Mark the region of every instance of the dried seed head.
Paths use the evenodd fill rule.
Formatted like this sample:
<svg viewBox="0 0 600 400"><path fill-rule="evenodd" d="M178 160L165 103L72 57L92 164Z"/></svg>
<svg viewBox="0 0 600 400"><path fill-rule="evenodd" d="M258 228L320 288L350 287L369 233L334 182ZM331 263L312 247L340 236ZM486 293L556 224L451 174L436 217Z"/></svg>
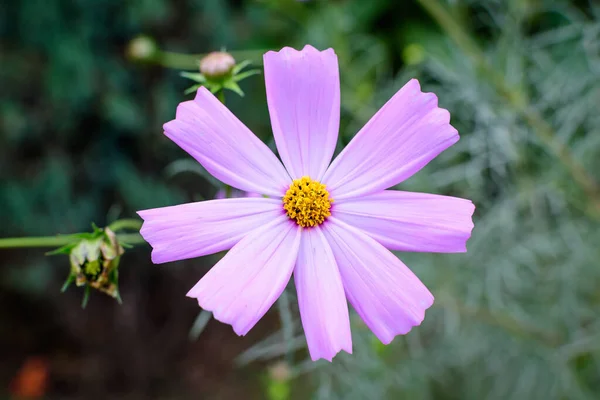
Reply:
<svg viewBox="0 0 600 400"><path fill-rule="evenodd" d="M96 230L86 238L82 238L78 243L71 248L69 253L71 265L70 279L74 280L77 286L89 286L107 294L114 298L118 298L118 268L120 257L124 252L123 248L119 243L114 233L108 228Z"/></svg>

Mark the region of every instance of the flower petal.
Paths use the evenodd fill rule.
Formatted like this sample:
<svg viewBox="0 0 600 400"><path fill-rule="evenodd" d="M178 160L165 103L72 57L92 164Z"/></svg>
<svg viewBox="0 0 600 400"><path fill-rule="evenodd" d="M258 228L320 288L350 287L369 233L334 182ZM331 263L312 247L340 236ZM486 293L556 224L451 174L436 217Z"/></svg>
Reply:
<svg viewBox="0 0 600 400"><path fill-rule="evenodd" d="M217 320L232 325L235 332L239 335L245 335L264 315L284 290L291 276L300 244L301 230L285 216L261 228L250 233L237 244L188 292L187 296L196 298L201 307L212 312Z"/></svg>
<svg viewBox="0 0 600 400"><path fill-rule="evenodd" d="M153 248L151 260L155 263L162 263L201 256L229 249L250 232L263 225L267 224L283 214L281 201L276 199L256 198L238 198L232 199L213 200L139 211L138 214L145 220L140 232L145 240L149 242Z"/></svg>
<svg viewBox="0 0 600 400"><path fill-rule="evenodd" d="M342 279L347 298L366 324L384 344L389 344L397 334L407 334L412 327L420 324L424 318L425 310L433 304L433 296L414 274L393 254L367 235L335 218L330 217L323 230L332 248Z"/></svg>
<svg viewBox="0 0 600 400"><path fill-rule="evenodd" d="M436 94L430 93L423 93L417 80L413 79L402 88L375 114L332 163L322 180L333 198L337 201L378 192L393 186L412 176L444 150L459 140L458 132L449 124L450 116L447 110L438 107Z"/></svg>
<svg viewBox="0 0 600 400"><path fill-rule="evenodd" d="M473 228L472 217L475 207L471 201L459 198L438 195L387 190L382 192L333 204L335 216L346 223L362 230L390 250L421 252L445 252L449 253L466 252L466 243L470 236Z"/></svg>
<svg viewBox="0 0 600 400"><path fill-rule="evenodd" d="M281 197L289 187L291 181L285 169L267 146L259 139L216 98L203 86L198 91L195 100L181 103L177 109L176 119L164 124L165 134L206 168L208 172L223 182L241 190Z"/></svg>
<svg viewBox="0 0 600 400"><path fill-rule="evenodd" d="M340 108L340 92L339 71L337 57L332 48L321 52L308 45L301 51L287 47L278 52L269 51L264 56L264 70L268 104L275 141L282 160L292 178L297 179L307 175L316 180L320 180L330 162L335 149L339 130Z"/></svg>
<svg viewBox="0 0 600 400"><path fill-rule="evenodd" d="M299 254L294 274L302 323L306 337L310 354L313 361L323 358L329 361L342 349L351 354L352 350L352 343L347 303L339 271L330 247L319 226L303 230Z"/></svg>

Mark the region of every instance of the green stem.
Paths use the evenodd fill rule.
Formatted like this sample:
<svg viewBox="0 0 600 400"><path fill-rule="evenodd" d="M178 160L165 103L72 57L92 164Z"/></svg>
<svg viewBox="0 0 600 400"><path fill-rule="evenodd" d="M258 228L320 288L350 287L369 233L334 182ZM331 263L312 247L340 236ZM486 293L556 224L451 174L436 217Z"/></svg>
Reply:
<svg viewBox="0 0 600 400"><path fill-rule="evenodd" d="M60 247L77 241L79 239L68 234L63 236L28 237L6 238L0 238L0 249L5 248L49 248ZM117 237L120 241L133 245L146 243L145 242L141 235L137 233L130 233L128 234L118 234Z"/></svg>
<svg viewBox="0 0 600 400"><path fill-rule="evenodd" d="M0 248L19 248L52 247L59 247L77 241L77 239L69 235L63 236L30 237L8 238L0 238Z"/></svg>
<svg viewBox="0 0 600 400"><path fill-rule="evenodd" d="M108 228L114 232L116 232L120 230L127 229L138 231L139 231L142 225L141 221L137 219L122 219L114 222L109 225Z"/></svg>
<svg viewBox="0 0 600 400"><path fill-rule="evenodd" d="M45 248L60 247L80 240L73 235L59 235L57 236L32 237L0 238L0 248ZM141 228L142 222L136 219L122 219L114 222L107 227L115 232L126 229L137 231ZM117 234L117 238L122 242L133 245L146 243L139 233L125 233L123 234Z"/></svg>
<svg viewBox="0 0 600 400"><path fill-rule="evenodd" d="M198 69L199 65L199 61L202 57L202 55L198 55L184 54L171 52L161 51L156 54L151 60L153 62L164 67L176 69L190 70L194 70Z"/></svg>
<svg viewBox="0 0 600 400"><path fill-rule="evenodd" d="M117 236L118 240L124 243L132 245L145 244L146 242L143 238L139 233L130 233L126 234L118 234Z"/></svg>
<svg viewBox="0 0 600 400"><path fill-rule="evenodd" d="M292 315L290 309L290 302L289 297L286 291L284 290L277 301L277 305L280 317L281 325L283 336L283 340L285 344L286 348L285 355L286 353L286 361L290 364L294 364L294 358L293 349L291 345L293 341L294 337L294 331L293 320Z"/></svg>
<svg viewBox="0 0 600 400"><path fill-rule="evenodd" d="M220 89L218 93L218 98L224 105L225 103L225 94L223 89Z"/></svg>
<svg viewBox="0 0 600 400"><path fill-rule="evenodd" d="M566 168L573 178L586 193L591 203L589 211L595 218L600 218L600 187L597 183L577 160L568 147L555 140L556 135L551 126L538 111L533 108L527 101L525 95L519 90L510 86L502 75L495 71L486 59L484 54L477 44L454 18L447 9L437 0L418 0L423 7L435 20L465 54L471 58L476 66L483 72L489 76L492 83L496 89L533 129L538 138L546 147L550 149Z"/></svg>

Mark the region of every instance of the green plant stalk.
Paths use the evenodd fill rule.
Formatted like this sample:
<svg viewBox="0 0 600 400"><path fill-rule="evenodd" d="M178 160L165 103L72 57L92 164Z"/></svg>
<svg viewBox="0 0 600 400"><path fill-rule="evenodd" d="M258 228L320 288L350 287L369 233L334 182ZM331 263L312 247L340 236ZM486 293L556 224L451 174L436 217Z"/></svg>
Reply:
<svg viewBox="0 0 600 400"><path fill-rule="evenodd" d="M116 233L116 232L120 230L127 229L138 231L141 229L142 223L140 220L136 219L122 219L114 222L109 225L108 226L109 229Z"/></svg>
<svg viewBox="0 0 600 400"><path fill-rule="evenodd" d="M294 338L294 334L293 321L290 309L290 303L288 293L284 290L280 297L277 301L277 305L280 317L282 331L283 333L283 338L286 348L285 354L287 362L292 366L294 362L294 356L293 352L292 343Z"/></svg>
<svg viewBox="0 0 600 400"><path fill-rule="evenodd" d="M78 241L79 239L70 235L63 235L61 236L29 237L5 238L0 238L0 249L5 248L50 248L59 247ZM118 240L130 244L141 244L146 243L139 233L130 233L128 234L121 234L117 235Z"/></svg>
<svg viewBox="0 0 600 400"><path fill-rule="evenodd" d="M0 248L15 248L58 247L77 241L77 239L71 236L67 235L63 236L29 237L3 238L0 239Z"/></svg>
<svg viewBox="0 0 600 400"><path fill-rule="evenodd" d="M498 92L510 103L530 126L541 142L550 149L566 168L573 178L586 193L590 202L589 212L596 218L600 218L600 187L579 162L575 158L568 147L555 140L556 135L552 128L534 108L527 102L525 97L520 90L510 87L502 75L493 69L485 57L483 52L448 11L438 0L417 0L422 6L435 20L465 54L470 57L478 68L488 76Z"/></svg>

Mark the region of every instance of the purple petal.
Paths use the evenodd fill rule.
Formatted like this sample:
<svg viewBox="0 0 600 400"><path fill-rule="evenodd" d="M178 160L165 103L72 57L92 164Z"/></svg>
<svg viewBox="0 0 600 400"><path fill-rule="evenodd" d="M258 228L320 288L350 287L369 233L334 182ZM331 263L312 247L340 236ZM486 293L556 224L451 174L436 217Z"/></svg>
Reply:
<svg viewBox="0 0 600 400"><path fill-rule="evenodd" d="M332 48L321 52L308 45L301 51L287 47L278 52L268 51L264 56L264 66L267 97L273 132L279 154L290 175L294 179L307 176L319 181L326 170L335 149L338 135L340 112L340 87L337 57Z"/></svg>
<svg viewBox="0 0 600 400"><path fill-rule="evenodd" d="M332 197L337 201L344 199L375 193L393 186L405 180L417 172L444 150L459 140L458 132L449 124L450 116L447 110L438 108L437 97L432 93L423 93L417 80L413 79L395 94L371 119L332 163L322 180L326 185Z"/></svg>
<svg viewBox="0 0 600 400"><path fill-rule="evenodd" d="M323 358L329 361L342 349L351 354L352 346L348 308L340 274L330 247L320 228L315 227L303 230L299 254L294 274L302 323L306 337L310 354L313 361Z"/></svg>
<svg viewBox="0 0 600 400"><path fill-rule="evenodd" d="M423 252L445 252L449 253L466 252L466 243L470 236L473 228L472 217L475 207L471 201L464 199L446 196L388 190L363 197L334 203L334 213L337 218L365 232L387 248L391 250Z"/></svg>
<svg viewBox="0 0 600 400"><path fill-rule="evenodd" d="M188 292L187 296L196 298L201 307L212 312L217 320L232 325L235 332L239 335L244 335L258 322L284 290L291 276L297 256L300 243L301 230L286 217L281 217L271 223L250 233L239 242Z"/></svg>
<svg viewBox="0 0 600 400"><path fill-rule="evenodd" d="M366 324L383 344L389 344L397 334L407 334L413 326L420 325L424 318L425 310L433 304L434 297L420 281L398 258L369 236L335 218L330 218L324 226L323 230L331 246L342 278L346 295L349 301Z"/></svg>
<svg viewBox="0 0 600 400"><path fill-rule="evenodd" d="M223 182L241 190L283 197L291 182L289 176L277 158L263 142L259 139L218 100L206 88L202 87L198 90L195 100L181 103L177 109L176 119L164 124L165 134L206 168L208 172Z"/></svg>
<svg viewBox="0 0 600 400"><path fill-rule="evenodd" d="M251 231L281 216L283 212L280 200L261 198L242 198L236 199L213 200L139 211L138 214L145 220L140 232L145 240L149 242L153 248L151 260L155 263L162 263L201 256L229 249Z"/></svg>

